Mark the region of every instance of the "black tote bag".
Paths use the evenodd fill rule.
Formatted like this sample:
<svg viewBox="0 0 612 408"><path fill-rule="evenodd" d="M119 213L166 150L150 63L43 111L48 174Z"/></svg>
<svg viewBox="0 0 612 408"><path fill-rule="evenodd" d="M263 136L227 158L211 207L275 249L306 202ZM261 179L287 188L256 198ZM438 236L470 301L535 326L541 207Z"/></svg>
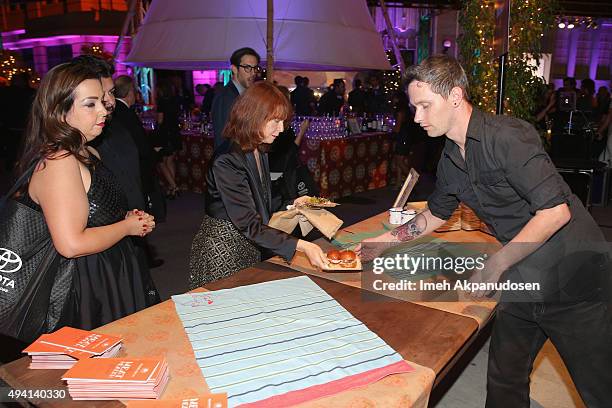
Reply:
<svg viewBox="0 0 612 408"><path fill-rule="evenodd" d="M24 174L7 195L0 202L0 334L12 337L27 342L35 340L40 334L51 331L57 326L65 312L72 286L72 277L76 267L74 260L61 257L57 252L54 246L42 212L32 208L12 198L14 194L31 176L34 166Z"/></svg>

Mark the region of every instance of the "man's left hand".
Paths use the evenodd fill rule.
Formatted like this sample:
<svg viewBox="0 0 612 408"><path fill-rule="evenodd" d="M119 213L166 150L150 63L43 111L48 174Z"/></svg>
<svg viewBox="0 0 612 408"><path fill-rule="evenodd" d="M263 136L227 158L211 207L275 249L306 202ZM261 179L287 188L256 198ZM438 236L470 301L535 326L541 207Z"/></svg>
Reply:
<svg viewBox="0 0 612 408"><path fill-rule="evenodd" d="M505 268L495 261L493 256L485 265L484 269L475 269L469 280L470 283L497 283L505 270ZM495 292L488 290L483 289L471 292L470 291L470 296L478 298L486 297Z"/></svg>

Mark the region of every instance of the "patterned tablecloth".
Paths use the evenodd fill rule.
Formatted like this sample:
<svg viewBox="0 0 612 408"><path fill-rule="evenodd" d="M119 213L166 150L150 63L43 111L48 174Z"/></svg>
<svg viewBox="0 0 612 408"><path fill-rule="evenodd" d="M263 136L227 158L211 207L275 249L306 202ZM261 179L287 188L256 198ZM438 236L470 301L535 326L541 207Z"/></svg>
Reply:
<svg viewBox="0 0 612 408"><path fill-rule="evenodd" d="M307 166L315 181L319 186L321 196L334 199L351 195L355 193L387 186L387 176L392 150L392 141L389 133L367 133L334 140L326 140L304 139L299 150L299 159ZM177 183L181 190L202 193L206 190L205 176L214 151L214 138L211 133L182 132L182 148L177 157Z"/></svg>
<svg viewBox="0 0 612 408"><path fill-rule="evenodd" d="M177 154L176 164L177 172L176 176L178 185L181 190L202 193L205 191L206 185L205 177L208 170L208 164L212 157L214 150L214 138L212 133L186 132L182 132L182 150Z"/></svg>
<svg viewBox="0 0 612 408"><path fill-rule="evenodd" d="M334 140L327 140L305 139L300 146L299 155L300 159L308 168L319 186L321 196L333 199L351 195L355 193L378 188L385 187L387 183L387 173L389 168L392 151L392 141L389 133L367 133Z"/></svg>

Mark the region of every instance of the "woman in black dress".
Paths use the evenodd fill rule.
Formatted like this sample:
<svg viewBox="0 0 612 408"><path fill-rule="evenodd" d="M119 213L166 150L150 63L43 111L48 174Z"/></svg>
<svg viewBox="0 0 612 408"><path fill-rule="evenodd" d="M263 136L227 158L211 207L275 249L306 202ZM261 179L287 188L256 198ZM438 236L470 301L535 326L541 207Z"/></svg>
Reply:
<svg viewBox="0 0 612 408"><path fill-rule="evenodd" d="M193 241L190 259L190 287L194 288L209 282L229 276L242 269L249 267L270 255L279 255L289 262L297 251L304 252L312 265L323 268L327 258L320 247L315 244L299 239L267 225L273 212L273 202L267 148L283 130L283 122L289 118L292 109L289 101L277 87L267 82L260 82L251 86L235 102L224 130L224 136L232 141L227 152L214 157L207 174L206 211L201 227ZM308 200L308 195L294 200L294 205L299 205Z"/></svg>
<svg viewBox="0 0 612 408"><path fill-rule="evenodd" d="M145 266L140 264L129 236L145 236L156 226L153 217L139 210L128 211L126 198L110 172L100 161L96 151L85 145L102 133L107 113L103 101L102 85L94 72L77 63L65 63L57 66L47 73L43 79L34 101L26 133L26 142L19 169L23 174L32 162L39 163L21 198L23 202L43 213L56 249L64 258L76 258L76 271L72 278L72 295L62 307L64 311L63 323L86 329L92 329L147 307L140 269Z"/></svg>
<svg viewBox="0 0 612 408"><path fill-rule="evenodd" d="M179 123L179 118L181 110L180 99L172 83L166 79L161 81L158 86L157 97L157 106L158 144L161 148L161 161L159 166L166 183L168 187L167 194L169 198L174 198L179 191L176 181L176 153L181 150L182 146Z"/></svg>

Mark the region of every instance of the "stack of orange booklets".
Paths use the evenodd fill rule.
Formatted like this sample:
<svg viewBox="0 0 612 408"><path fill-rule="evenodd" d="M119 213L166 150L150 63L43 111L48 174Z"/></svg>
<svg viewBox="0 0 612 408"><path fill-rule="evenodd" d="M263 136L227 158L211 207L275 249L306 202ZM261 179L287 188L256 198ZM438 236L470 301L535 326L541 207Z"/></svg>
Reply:
<svg viewBox="0 0 612 408"><path fill-rule="evenodd" d="M74 400L151 399L157 399L163 392L169 380L169 371L167 363L164 357L154 358L134 358L127 357L123 358L88 359L79 361L69 370L65 373L62 379L67 381L69 394Z"/></svg>
<svg viewBox="0 0 612 408"><path fill-rule="evenodd" d="M67 327L63 327L55 332L48 334L44 334L23 351L32 357L29 368L34 369L70 369L78 360L92 358L106 358L116 356L120 350L122 346L120 337Z"/></svg>

